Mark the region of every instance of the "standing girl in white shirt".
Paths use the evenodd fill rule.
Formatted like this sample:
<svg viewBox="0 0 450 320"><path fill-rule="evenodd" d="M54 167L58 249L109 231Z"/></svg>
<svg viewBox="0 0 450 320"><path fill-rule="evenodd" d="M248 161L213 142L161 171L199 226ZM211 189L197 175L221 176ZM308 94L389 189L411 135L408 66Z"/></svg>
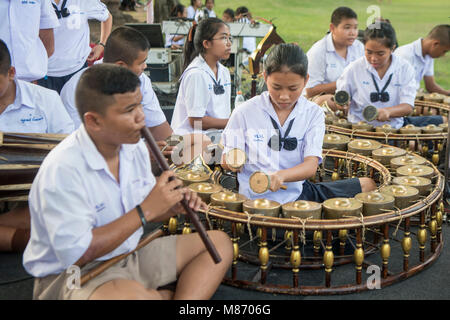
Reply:
<svg viewBox="0 0 450 320"><path fill-rule="evenodd" d="M181 81L171 125L176 134L184 134L192 132L199 132L206 133L206 130L216 131L225 127L231 112L231 80L229 70L219 62L223 59L228 59L231 49L232 40L228 26L221 20L217 18L208 18L201 21L198 25L191 28L184 50L185 60L185 69L181 77Z"/></svg>
<svg viewBox="0 0 450 320"><path fill-rule="evenodd" d="M397 129L405 125L410 124L421 127L430 124L440 125L446 118L439 116L427 116L409 117L413 110L416 91L416 83L414 69L407 61L400 57L392 54L395 48L396 40L396 35L392 26L386 22L379 22L381 26L374 28L366 28L364 35L365 55L348 66L336 84L337 90L346 90L351 96L348 116L348 120L353 123L365 120L362 113L367 105L374 105L378 110L377 119L368 123L377 127L387 123ZM346 109L347 107L342 108L335 105L337 109Z"/></svg>
<svg viewBox="0 0 450 320"><path fill-rule="evenodd" d="M293 201L300 199L321 202L329 198L338 197L352 197L358 193L373 190L376 186L371 178L357 178L314 184L306 180L316 173L318 165L322 160L322 144L325 131L324 116L323 112L319 106L305 98L301 94L308 80L307 70L308 64L307 57L299 46L292 44L280 44L273 48L264 63L264 78L267 85L268 91L247 101L235 109L222 135L224 148L223 154L234 148L245 150L248 160L238 174L239 192L251 199L264 198L282 203ZM251 174L256 171L262 171L270 175L270 191L260 194L253 192L249 187L249 179ZM236 171L231 168L223 161L222 165L225 169ZM287 190L280 190L282 185L287 185Z"/></svg>

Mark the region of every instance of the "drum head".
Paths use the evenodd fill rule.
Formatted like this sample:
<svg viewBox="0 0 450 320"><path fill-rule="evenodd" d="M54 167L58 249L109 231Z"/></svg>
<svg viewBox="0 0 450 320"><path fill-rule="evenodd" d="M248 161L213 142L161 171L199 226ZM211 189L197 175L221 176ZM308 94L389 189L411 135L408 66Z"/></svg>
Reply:
<svg viewBox="0 0 450 320"><path fill-rule="evenodd" d="M270 185L270 181L269 176L265 173L260 171L256 171L250 176L249 183L251 190L256 193L263 193L267 191L269 189Z"/></svg>
<svg viewBox="0 0 450 320"><path fill-rule="evenodd" d="M363 111L363 116L365 120L369 122L374 120L376 119L378 115L378 111L376 107L371 105L365 107Z"/></svg>

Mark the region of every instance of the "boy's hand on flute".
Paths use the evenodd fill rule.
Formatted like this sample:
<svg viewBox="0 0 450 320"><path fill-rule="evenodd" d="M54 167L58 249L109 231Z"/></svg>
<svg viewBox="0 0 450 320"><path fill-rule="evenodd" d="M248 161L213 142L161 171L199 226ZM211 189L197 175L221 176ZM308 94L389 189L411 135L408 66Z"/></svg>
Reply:
<svg viewBox="0 0 450 320"><path fill-rule="evenodd" d="M189 192L188 188L182 188L182 181L176 178L169 182L169 178L175 176L174 172L169 170L170 171L164 171L158 179L154 187L148 196L144 200L141 205L142 208L147 221L163 221L174 215L171 209L185 197L185 194Z"/></svg>

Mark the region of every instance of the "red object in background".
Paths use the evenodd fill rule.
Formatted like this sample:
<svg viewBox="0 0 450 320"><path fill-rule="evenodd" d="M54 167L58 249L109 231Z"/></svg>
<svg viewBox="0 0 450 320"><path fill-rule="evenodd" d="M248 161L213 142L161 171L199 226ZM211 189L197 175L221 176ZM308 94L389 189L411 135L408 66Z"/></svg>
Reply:
<svg viewBox="0 0 450 320"><path fill-rule="evenodd" d="M92 62L88 62L88 65L89 67L93 65L95 61L97 61L101 59L102 59L104 54L102 53L97 60L96 60ZM98 44L92 43L90 43L90 47L92 48L96 46Z"/></svg>

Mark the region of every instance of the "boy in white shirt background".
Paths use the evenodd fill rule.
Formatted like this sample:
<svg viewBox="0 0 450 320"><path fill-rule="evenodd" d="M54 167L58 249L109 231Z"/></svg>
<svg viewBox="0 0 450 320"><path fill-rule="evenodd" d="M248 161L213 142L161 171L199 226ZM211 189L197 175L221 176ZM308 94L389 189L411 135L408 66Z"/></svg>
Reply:
<svg viewBox="0 0 450 320"><path fill-rule="evenodd" d="M42 87L16 78L16 71L15 67L11 65L11 57L4 41L0 40L0 62L1 66L0 79L0 131L11 132L36 133L71 133L74 129L73 123L68 114L58 94L54 91Z"/></svg>
<svg viewBox="0 0 450 320"><path fill-rule="evenodd" d="M37 133L71 133L74 129L72 121L66 111L59 96L56 92L22 80L17 79L15 69L11 64L11 57L4 41L0 40L0 131L10 132ZM24 249L29 237L29 226L30 224L28 208L25 203L21 203L9 212L0 215L0 251L21 251Z"/></svg>
<svg viewBox="0 0 450 320"><path fill-rule="evenodd" d="M434 59L442 57L450 50L450 24L442 24L434 27L425 38L421 38L411 43L399 47L394 53L395 54L407 60L415 69L415 77L418 87L423 78L426 90L431 93L435 92L446 95L450 95L450 90L440 87L436 82L434 76Z"/></svg>
<svg viewBox="0 0 450 320"><path fill-rule="evenodd" d="M48 58L54 53L54 36L53 29L59 27L59 22L51 4L50 0L19 1L13 0L4 0L0 2L0 39L4 41L9 49L11 54L12 64L16 69L17 78L26 81L34 81L45 76L47 72Z"/></svg>
<svg viewBox="0 0 450 320"><path fill-rule="evenodd" d="M307 53L309 65L308 72L310 78L305 88L306 96L311 99L320 94L325 94L313 100L320 105L325 101L330 101L336 90L336 81L343 72L344 68L357 59L364 55L364 48L362 43L357 39L358 33L358 24L357 15L351 8L345 7L339 7L333 11L331 18L330 31L327 35L312 46Z"/></svg>
<svg viewBox="0 0 450 320"><path fill-rule="evenodd" d="M70 79L70 77L82 68L87 67L87 63L95 61L103 52L106 41L112 29L112 17L107 8L100 0L52 0L52 4L56 14L60 22L60 26L54 30L55 46L54 54L49 58L48 65L48 71L45 77L38 80L38 84L50 89L56 90L59 94L64 84ZM90 41L90 31L88 21L90 19L95 19L101 21L101 30L99 43L91 49L89 45Z"/></svg>

